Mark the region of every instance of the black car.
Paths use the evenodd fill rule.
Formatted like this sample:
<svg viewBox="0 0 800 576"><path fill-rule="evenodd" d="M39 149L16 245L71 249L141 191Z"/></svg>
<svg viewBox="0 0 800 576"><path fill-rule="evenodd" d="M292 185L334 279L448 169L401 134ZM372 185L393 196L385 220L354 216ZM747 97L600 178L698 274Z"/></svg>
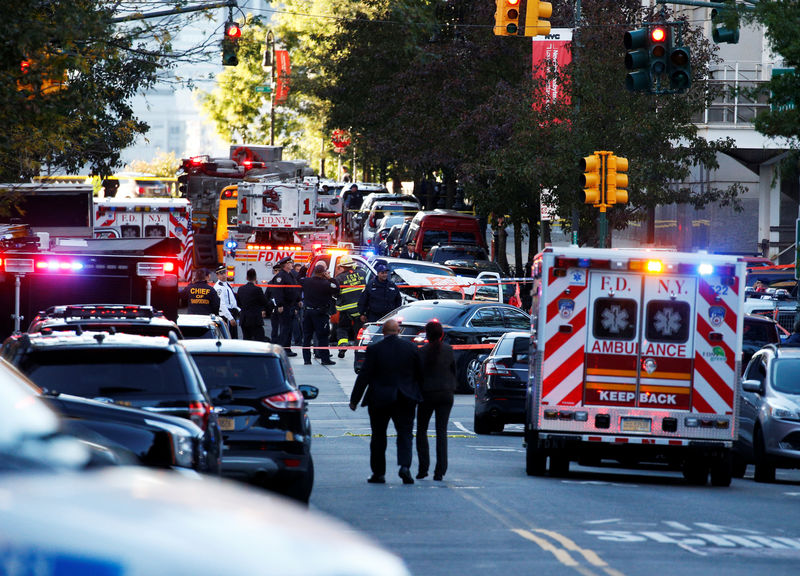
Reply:
<svg viewBox="0 0 800 576"><path fill-rule="evenodd" d="M315 399L319 391L315 386L296 385L292 369L281 347L271 344L245 340L187 340L185 344L213 396L223 435L225 450L222 463L222 475L265 486L303 502L308 502L313 487L314 470L311 452L311 427L305 399Z"/></svg>
<svg viewBox="0 0 800 576"><path fill-rule="evenodd" d="M497 339L509 331L530 330L530 317L516 307L496 302L482 302L459 300L422 300L403 305L377 322L365 324L359 336L359 345L364 346L379 341L382 337L381 331L383 322L391 318L397 319L401 325L401 336L421 345L425 342L425 324L432 320L437 320L443 325L445 342L455 346L464 345L482 345L493 346ZM480 363L477 357L482 353L479 348L455 348L454 353L460 392L473 393L475 389L476 378L480 371ZM365 352L355 351L354 369L357 373L363 364Z"/></svg>
<svg viewBox="0 0 800 576"><path fill-rule="evenodd" d="M28 333L44 333L56 331L99 331L134 334L148 336L167 336L171 333L180 339L183 335L177 325L151 306L111 304L75 304L54 306L39 312L30 323Z"/></svg>
<svg viewBox="0 0 800 576"><path fill-rule="evenodd" d="M217 416L202 379L194 363L174 334L167 338L97 332L70 333L70 331L50 334L24 334L11 336L3 343L2 356L49 394L63 393L189 419L203 431L203 448L207 454L209 472L219 472L222 449L222 438Z"/></svg>
<svg viewBox="0 0 800 576"><path fill-rule="evenodd" d="M754 353L766 345L771 344L780 344L780 338L779 325L774 321L768 318L755 314L748 314L744 315L743 331L741 371L743 373Z"/></svg>
<svg viewBox="0 0 800 576"><path fill-rule="evenodd" d="M185 419L138 409L124 407L70 395L54 393L44 393L39 396L45 403L62 416L63 428L69 434L87 442L106 447L121 457L120 463L160 468L193 469L199 472L211 472L215 464L209 461L207 453L203 446L204 433L197 425Z"/></svg>
<svg viewBox="0 0 800 576"><path fill-rule="evenodd" d="M476 377L474 416L474 431L478 434L487 434L493 432L502 432L506 423L525 423L525 402L529 371L530 331L508 332L501 337L489 355L484 357L479 374Z"/></svg>

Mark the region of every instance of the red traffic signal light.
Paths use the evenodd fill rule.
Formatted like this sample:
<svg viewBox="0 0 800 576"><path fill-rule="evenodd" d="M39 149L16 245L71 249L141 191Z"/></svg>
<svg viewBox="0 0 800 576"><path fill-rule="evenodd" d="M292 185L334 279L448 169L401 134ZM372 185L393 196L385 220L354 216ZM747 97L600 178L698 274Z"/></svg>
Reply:
<svg viewBox="0 0 800 576"><path fill-rule="evenodd" d="M661 26L655 26L651 28L650 33L651 41L655 43L661 43L666 41L667 37L666 29Z"/></svg>
<svg viewBox="0 0 800 576"><path fill-rule="evenodd" d="M233 22L227 22L225 29L225 34L226 38L230 39L237 40L241 37L241 28L237 23Z"/></svg>

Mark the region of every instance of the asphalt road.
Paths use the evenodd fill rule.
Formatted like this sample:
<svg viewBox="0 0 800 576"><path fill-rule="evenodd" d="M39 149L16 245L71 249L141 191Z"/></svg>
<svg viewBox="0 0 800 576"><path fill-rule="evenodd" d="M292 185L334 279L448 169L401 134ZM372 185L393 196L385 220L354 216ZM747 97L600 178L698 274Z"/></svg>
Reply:
<svg viewBox="0 0 800 576"><path fill-rule="evenodd" d="M469 396L457 395L449 426L449 470L443 482L422 479L405 486L396 474L394 441L391 437L387 457L387 485L366 484L369 473L369 424L366 408L350 411L347 402L355 379L350 356L329 369L318 364L303 366L300 357L292 359L298 382L319 386L321 395L310 403L316 478L311 507L347 522L402 557L415 576L530 575L566 575L651 576L655 574L704 575L800 574L800 471L778 471L778 482L770 485L753 483L751 467L745 479L733 481L731 488L689 487L679 473L655 469L584 468L573 463L569 478L529 477L525 474L521 426L507 426L505 433L478 437L472 431L473 399Z"/></svg>

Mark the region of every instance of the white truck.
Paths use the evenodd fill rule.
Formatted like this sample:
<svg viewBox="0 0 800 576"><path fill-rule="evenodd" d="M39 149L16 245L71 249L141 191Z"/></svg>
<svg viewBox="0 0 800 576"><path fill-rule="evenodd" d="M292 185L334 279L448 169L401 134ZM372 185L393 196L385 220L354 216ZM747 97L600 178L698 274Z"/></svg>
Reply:
<svg viewBox="0 0 800 576"><path fill-rule="evenodd" d="M741 360L746 263L737 257L660 251L551 247L539 255L533 264L534 277L530 364L525 426L526 470L529 475L544 475L549 459L549 473L555 476L567 474L571 460L590 466L605 458L625 464L643 462L659 462L681 469L689 483L704 485L710 474L712 486L728 486L732 478L731 451L738 434L737 416L738 408L737 380Z"/></svg>
<svg viewBox="0 0 800 576"><path fill-rule="evenodd" d="M238 184L238 201L236 227L229 227L229 236L225 248L225 264L228 269L228 279L234 283L246 283L246 271L254 267L260 281L272 279L273 274L272 268L276 262L290 255L296 262L306 263L310 261L315 245L320 248L325 242L326 238L320 235L320 228L317 221L317 184L311 180L298 181L245 181Z"/></svg>

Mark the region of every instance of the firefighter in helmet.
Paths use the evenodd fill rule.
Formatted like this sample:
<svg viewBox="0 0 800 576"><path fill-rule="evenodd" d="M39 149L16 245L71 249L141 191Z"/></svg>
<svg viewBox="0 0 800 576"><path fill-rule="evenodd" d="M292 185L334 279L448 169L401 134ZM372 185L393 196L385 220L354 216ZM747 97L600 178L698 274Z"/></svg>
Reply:
<svg viewBox="0 0 800 576"><path fill-rule="evenodd" d="M339 283L340 289L336 304L336 309L339 315L339 319L337 327L337 346L346 346L354 342L362 323L359 317L358 304L360 296L365 284L365 275L357 269L354 261L348 256L343 256L337 261L335 280ZM338 351L338 358L344 358L345 350Z"/></svg>

